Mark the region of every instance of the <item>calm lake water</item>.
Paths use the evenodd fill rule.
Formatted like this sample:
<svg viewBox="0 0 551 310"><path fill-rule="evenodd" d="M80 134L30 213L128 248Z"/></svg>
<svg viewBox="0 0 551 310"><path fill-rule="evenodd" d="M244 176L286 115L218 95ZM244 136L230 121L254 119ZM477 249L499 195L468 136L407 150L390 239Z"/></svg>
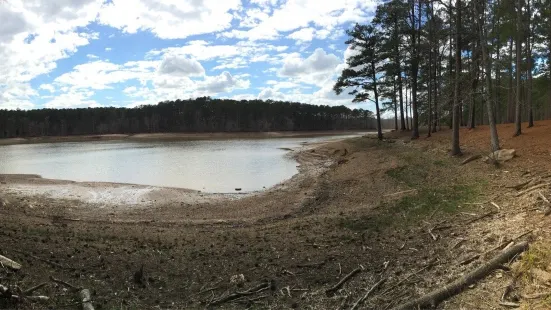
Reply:
<svg viewBox="0 0 551 310"><path fill-rule="evenodd" d="M280 148L297 148L304 142L317 142L338 139L350 136L333 136L329 137L264 139L254 140L196 141L161 142L137 142L115 141L64 143L53 143L0 146L0 174L38 174L45 178L81 181L111 182L186 188L208 192L226 193L235 192L235 188L242 188L243 192L259 190L275 185L297 173L297 163L287 155L287 151Z"/></svg>

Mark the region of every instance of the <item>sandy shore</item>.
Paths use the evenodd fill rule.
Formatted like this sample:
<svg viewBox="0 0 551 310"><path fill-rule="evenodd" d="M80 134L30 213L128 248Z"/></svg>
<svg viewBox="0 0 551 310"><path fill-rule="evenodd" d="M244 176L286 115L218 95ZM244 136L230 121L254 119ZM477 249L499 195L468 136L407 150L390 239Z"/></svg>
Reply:
<svg viewBox="0 0 551 310"><path fill-rule="evenodd" d="M287 132L236 132L204 133L161 133L125 134L92 135L70 136L52 136L46 137L16 138L0 139L0 145L13 145L18 144L41 143L76 142L99 141L124 140L133 141L182 141L205 140L220 140L243 139L259 139L282 138L300 138L324 136L330 136L347 135L359 133L372 133L372 131L291 131Z"/></svg>

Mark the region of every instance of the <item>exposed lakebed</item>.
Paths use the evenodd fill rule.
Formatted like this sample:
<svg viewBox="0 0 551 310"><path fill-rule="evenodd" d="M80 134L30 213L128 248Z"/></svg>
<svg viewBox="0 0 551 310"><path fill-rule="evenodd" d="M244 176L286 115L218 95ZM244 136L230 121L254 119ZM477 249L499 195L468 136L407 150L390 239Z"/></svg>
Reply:
<svg viewBox="0 0 551 310"><path fill-rule="evenodd" d="M5 146L0 147L0 174L37 174L44 178L88 182L102 182L123 183L167 187L185 188L213 193L229 193L239 189L243 192L249 192L271 187L297 174L297 162L288 155L288 150L300 147L303 143L313 143L345 138L356 135L328 136L309 138L289 138L246 140L154 142L110 141L30 144Z"/></svg>

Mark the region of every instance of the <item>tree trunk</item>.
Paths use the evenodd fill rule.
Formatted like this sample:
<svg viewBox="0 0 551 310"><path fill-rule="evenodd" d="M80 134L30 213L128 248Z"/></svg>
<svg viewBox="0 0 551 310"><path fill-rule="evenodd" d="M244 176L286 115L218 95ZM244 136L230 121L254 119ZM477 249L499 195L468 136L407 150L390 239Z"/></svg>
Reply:
<svg viewBox="0 0 551 310"><path fill-rule="evenodd" d="M507 122L511 124L514 120L513 95L514 92L513 87L513 41L514 40L510 39L509 46L509 62L508 60L509 68L508 93L507 114Z"/></svg>
<svg viewBox="0 0 551 310"><path fill-rule="evenodd" d="M392 99L394 108L394 112L395 128L396 132L398 129L398 118L397 107L396 90L396 78L397 77L393 76L393 95Z"/></svg>
<svg viewBox="0 0 551 310"><path fill-rule="evenodd" d="M452 146L451 155L454 156L461 155L459 130L460 126L460 84L461 62L461 0L456 0L456 26L455 33L456 31L455 62L456 71L455 74L455 88L454 95L453 118L452 123L453 129L452 142Z"/></svg>
<svg viewBox="0 0 551 310"><path fill-rule="evenodd" d="M529 110L529 117L528 115L529 120L528 129L534 126L533 108L532 99L532 51L531 37L532 37L531 15L531 11L530 0L527 0L527 9L528 21L527 25L528 29L528 34L526 42L527 54L527 60L528 64L527 69L528 79L527 92L527 96L526 98Z"/></svg>
<svg viewBox="0 0 551 310"><path fill-rule="evenodd" d="M401 61L399 45L398 22L397 15L394 19L394 38L396 43L395 46L395 60L397 68L398 78L399 97L400 109L400 130L406 130L406 126L404 116L403 93L403 85L402 76Z"/></svg>
<svg viewBox="0 0 551 310"><path fill-rule="evenodd" d="M522 0L517 0L517 7L516 30L517 31L516 38L516 63L515 67L516 73L516 96L515 119L515 131L514 136L517 136L521 135L521 85L521 59L522 37Z"/></svg>
<svg viewBox="0 0 551 310"><path fill-rule="evenodd" d="M475 3L475 14L478 19L478 28L480 44L482 52L482 61L483 67L485 71L485 79L486 85L484 93L484 97L486 105L491 136L491 141L492 153L500 149L498 135L495 120L494 113L493 115L494 109L492 98L493 98L491 93L492 89L491 80L491 60L488 56L487 45L487 38L485 28L485 14L483 8L481 9L477 3ZM481 13L478 13L480 9Z"/></svg>
<svg viewBox="0 0 551 310"><path fill-rule="evenodd" d="M408 111L409 110L408 103L409 102L408 97L409 99L408 92L408 84L406 81L405 98L406 98L405 107L406 125L406 130L410 130L409 122L409 118Z"/></svg>
<svg viewBox="0 0 551 310"><path fill-rule="evenodd" d="M420 27L421 21L420 17L421 11L421 7L418 8L419 19L415 17L415 1L411 1L412 27L412 46L413 50L412 61L412 98L411 102L412 116L412 139L416 139L419 138L418 115L417 97L418 85L419 57L420 39L419 41L420 33L417 32ZM416 25L418 20L419 26Z"/></svg>
<svg viewBox="0 0 551 310"><path fill-rule="evenodd" d="M377 135L379 140L382 140L383 138L381 122L381 118L380 113L378 95L377 84L376 71L376 67L375 62L371 62L372 70L373 74L372 76L374 88L374 93L376 110L377 126Z"/></svg>

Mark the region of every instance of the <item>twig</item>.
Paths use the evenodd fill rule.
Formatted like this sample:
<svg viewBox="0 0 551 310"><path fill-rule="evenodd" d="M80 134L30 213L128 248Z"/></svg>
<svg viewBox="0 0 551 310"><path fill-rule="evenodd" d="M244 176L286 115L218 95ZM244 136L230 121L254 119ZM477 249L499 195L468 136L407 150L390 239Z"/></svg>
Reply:
<svg viewBox="0 0 551 310"><path fill-rule="evenodd" d="M513 186L506 186L506 188L511 188L517 190L519 190L525 186L529 184L534 180L536 179L530 179L530 180L523 182Z"/></svg>
<svg viewBox="0 0 551 310"><path fill-rule="evenodd" d="M375 290L382 284L386 281L386 278L383 278L380 280L367 291L366 294L356 301L356 302L351 308L351 310L355 310L360 305L368 298L371 293Z"/></svg>
<svg viewBox="0 0 551 310"><path fill-rule="evenodd" d="M522 295L520 296L524 299L537 299L551 295L551 292L543 292L545 293L540 293L529 295Z"/></svg>
<svg viewBox="0 0 551 310"><path fill-rule="evenodd" d="M496 204L496 203L492 201L492 202L489 203L491 204L499 210L497 211L501 211L501 210L500 206Z"/></svg>
<svg viewBox="0 0 551 310"><path fill-rule="evenodd" d="M529 188L523 191L516 194L516 197L519 197L524 195L537 189L551 185L551 183L543 183Z"/></svg>
<svg viewBox="0 0 551 310"><path fill-rule="evenodd" d="M80 287L77 287L69 283L59 279L57 279L52 276L50 276L50 280L54 282L65 286L75 291L79 291L83 288Z"/></svg>
<svg viewBox="0 0 551 310"><path fill-rule="evenodd" d="M519 308L520 306L520 304L511 302L510 302L503 301L499 302L499 306L500 305L507 307L514 308Z"/></svg>
<svg viewBox="0 0 551 310"><path fill-rule="evenodd" d="M380 294L385 294L393 289L397 287L407 280L413 276L418 274L433 265L432 264L431 262L430 264L428 264L424 267L413 273L409 275L394 285L388 288Z"/></svg>
<svg viewBox="0 0 551 310"><path fill-rule="evenodd" d="M319 263L314 263L298 264L297 267L300 268L313 268L322 266L326 263L325 262L321 262Z"/></svg>
<svg viewBox="0 0 551 310"><path fill-rule="evenodd" d="M538 192L539 196L543 199L542 200L548 204L551 204L551 202L540 192Z"/></svg>
<svg viewBox="0 0 551 310"><path fill-rule="evenodd" d="M492 211L487 213L486 213L480 216L470 220L465 223L465 225L468 225L485 218L490 216L496 213Z"/></svg>
<svg viewBox="0 0 551 310"><path fill-rule="evenodd" d="M404 194L417 191L417 189L410 189L412 190L407 190L394 193L390 194L383 195L386 197L393 196L397 195Z"/></svg>
<svg viewBox="0 0 551 310"><path fill-rule="evenodd" d="M54 267L55 267L66 270L74 270L78 268L68 267L64 266L49 260L33 255L29 253L24 252L19 250L11 249L14 251L23 255L46 263Z"/></svg>
<svg viewBox="0 0 551 310"><path fill-rule="evenodd" d="M246 296L261 292L269 288L270 287L270 283L263 283L259 285L246 291L240 292L236 292L234 293L210 302L209 305L217 305L230 301Z"/></svg>
<svg viewBox="0 0 551 310"><path fill-rule="evenodd" d="M24 295L28 295L41 288L47 285L48 283L45 282L35 286L28 289L23 292Z"/></svg>
<svg viewBox="0 0 551 310"><path fill-rule="evenodd" d="M348 281L357 274L361 272L363 269L364 268L358 267L345 276L336 284L330 288L325 291L325 293L329 295L333 293L339 289Z"/></svg>
<svg viewBox="0 0 551 310"><path fill-rule="evenodd" d="M518 274L512 279L510 283L506 286L504 291L501 297L501 301L505 301L510 293L511 293L513 289L520 274Z"/></svg>

